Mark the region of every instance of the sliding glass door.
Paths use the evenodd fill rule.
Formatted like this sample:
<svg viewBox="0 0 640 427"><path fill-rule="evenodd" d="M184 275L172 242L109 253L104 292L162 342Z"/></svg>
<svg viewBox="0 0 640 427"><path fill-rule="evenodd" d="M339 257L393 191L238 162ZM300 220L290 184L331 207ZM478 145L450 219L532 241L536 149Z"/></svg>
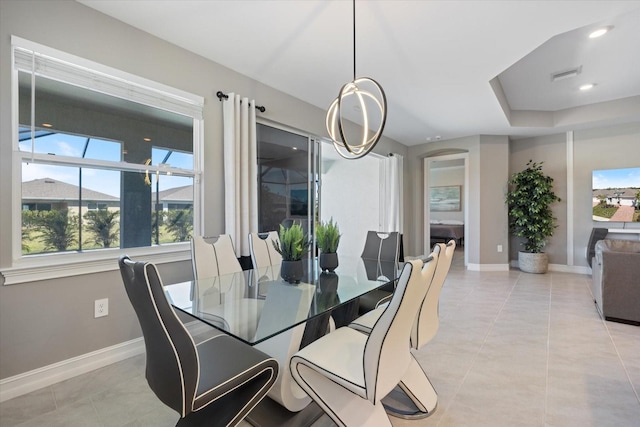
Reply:
<svg viewBox="0 0 640 427"><path fill-rule="evenodd" d="M309 136L271 125L257 124L258 189L258 227L260 232L278 230L281 224L287 226L293 223L299 223L308 234L312 237L314 221L317 217L319 180L319 141Z"/></svg>

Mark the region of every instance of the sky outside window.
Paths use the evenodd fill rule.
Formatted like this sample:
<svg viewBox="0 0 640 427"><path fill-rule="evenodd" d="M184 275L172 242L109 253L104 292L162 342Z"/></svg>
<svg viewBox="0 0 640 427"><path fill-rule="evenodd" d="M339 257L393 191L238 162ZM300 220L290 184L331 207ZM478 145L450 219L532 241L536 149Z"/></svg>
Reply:
<svg viewBox="0 0 640 427"><path fill-rule="evenodd" d="M59 133L48 130L37 130L35 139L34 152L72 157L120 162L122 160L121 143L98 138ZM29 163L23 165L22 181L26 182L37 179L50 178L78 186L78 168L73 168L42 164ZM83 168L83 187L118 197L120 196L120 178L114 179L114 175L120 175L116 172L106 170ZM154 147L152 151L152 165L158 165L166 158L166 163L172 167L187 169L193 169L193 154ZM159 180L160 191L185 185L185 180L169 175L163 175ZM30 152L32 144L30 129L22 127L20 131L19 151Z"/></svg>

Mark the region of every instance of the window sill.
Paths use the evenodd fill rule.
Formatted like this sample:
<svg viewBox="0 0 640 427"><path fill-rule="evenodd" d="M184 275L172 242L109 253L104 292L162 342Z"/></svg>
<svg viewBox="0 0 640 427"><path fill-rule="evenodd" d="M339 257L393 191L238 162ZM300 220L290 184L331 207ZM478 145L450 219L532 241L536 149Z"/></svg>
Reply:
<svg viewBox="0 0 640 427"><path fill-rule="evenodd" d="M189 260L191 258L190 247L188 243L177 243L174 244L152 247L104 250L97 252L54 254L49 254L27 257L15 262L13 267L3 268L0 273L3 277L5 285L10 285L81 275L117 270L118 266L117 260L123 254L127 254L135 260L142 260L159 264Z"/></svg>

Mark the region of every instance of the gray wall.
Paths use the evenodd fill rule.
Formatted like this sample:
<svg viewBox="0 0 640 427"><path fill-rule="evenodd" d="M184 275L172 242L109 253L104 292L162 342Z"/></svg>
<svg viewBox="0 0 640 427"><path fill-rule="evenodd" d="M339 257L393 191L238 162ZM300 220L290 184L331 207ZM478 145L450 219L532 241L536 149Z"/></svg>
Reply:
<svg viewBox="0 0 640 427"><path fill-rule="evenodd" d="M524 139L510 142L509 176L526 168L526 163L530 160L537 162L543 162L543 172L554 179L554 193L563 200L552 205L552 210L556 218L558 227L555 231L553 236L549 239L544 250L549 256L549 264L566 264L566 243L567 235L566 231L567 193L567 173L566 134L559 134L550 136ZM511 237L510 246L510 259L518 259L518 251L523 249L520 238Z"/></svg>
<svg viewBox="0 0 640 427"><path fill-rule="evenodd" d="M567 135L563 133L549 136L523 139L511 142L510 151L509 172L513 173L524 168L529 159L539 162L544 160L543 171L554 179L554 190L563 201L554 204L553 208L558 227L548 242L545 250L549 255L550 263L583 267L588 266L585 256L586 245L592 228L604 226L592 220L592 170L640 167L640 122L588 130L574 131L573 136L573 226L573 241L568 244L573 247L574 259L567 259L568 222L567 215L568 174L567 159ZM517 251L521 248L516 239L512 239L510 251L511 259L517 259ZM604 227L613 228L622 228L623 223L609 223ZM640 223L626 223L625 228L640 228ZM618 238L637 238L637 236L618 236Z"/></svg>
<svg viewBox="0 0 640 427"><path fill-rule="evenodd" d="M592 170L640 167L640 123L574 132L574 239L573 243L574 251L574 265L581 266L587 266L585 252L590 232L593 227L603 227L602 223L592 221ZM623 227L628 228L640 229L640 223L626 223ZM608 228L622 228L624 223L608 223ZM630 236L617 235L618 238L638 238L638 235Z"/></svg>
<svg viewBox="0 0 640 427"><path fill-rule="evenodd" d="M508 138L504 136L487 136L483 135L430 143L409 148L406 162L409 166L410 180L406 193L411 195L405 205L406 210L412 212L411 222L408 223L413 237L411 244L406 250L407 255L423 253L429 248L423 248L424 222L424 159L448 154L468 152L469 193L468 216L468 233L465 239L465 244L468 248L468 264L508 264L507 249L507 218L504 197L508 172ZM501 253L497 252L497 244L502 244L506 251Z"/></svg>
<svg viewBox="0 0 640 427"><path fill-rule="evenodd" d="M508 264L508 253L506 249L508 240L508 222L507 209L505 203L506 185L508 177L509 142L507 136L491 136L481 135L480 140L480 158L479 175L474 178L479 180L479 216L479 264ZM498 252L497 245L502 245L504 252Z"/></svg>
<svg viewBox="0 0 640 427"><path fill-rule="evenodd" d="M215 95L216 91L235 92L256 99L257 103L266 106L267 111L259 116L322 136L327 135L324 126L325 111L261 84L249 78L104 15L73 1L14 1L0 0L0 267L11 266L11 230L20 224L12 224L11 211L12 144L11 101L11 59L10 38L11 34L204 97L205 143L204 161L205 165L204 188L205 235L224 233L223 188L222 117L221 104ZM139 337L140 331L123 289L119 273L111 272L0 287L0 378L4 378ZM158 266L166 283L189 279L192 269L187 261ZM383 154L395 152L406 156L407 149L404 145L385 138L377 146L375 151ZM93 319L93 301L100 298L110 298L109 317ZM405 180L410 177L405 169Z"/></svg>

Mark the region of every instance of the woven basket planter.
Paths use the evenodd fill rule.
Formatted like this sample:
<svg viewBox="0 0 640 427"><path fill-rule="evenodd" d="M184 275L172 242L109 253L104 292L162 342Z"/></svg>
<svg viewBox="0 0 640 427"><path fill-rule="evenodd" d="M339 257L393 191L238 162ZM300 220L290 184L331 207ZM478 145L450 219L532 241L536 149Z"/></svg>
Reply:
<svg viewBox="0 0 640 427"><path fill-rule="evenodd" d="M518 263L520 270L524 272L531 273L542 274L548 272L548 255L545 253L530 253L520 251L518 258Z"/></svg>

